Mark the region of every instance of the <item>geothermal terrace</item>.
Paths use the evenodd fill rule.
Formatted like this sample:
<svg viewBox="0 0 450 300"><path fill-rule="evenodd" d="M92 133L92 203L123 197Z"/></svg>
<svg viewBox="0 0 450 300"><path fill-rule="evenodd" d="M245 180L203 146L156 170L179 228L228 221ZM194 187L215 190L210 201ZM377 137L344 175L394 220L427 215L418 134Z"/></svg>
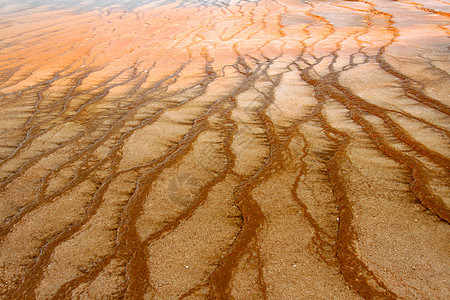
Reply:
<svg viewBox="0 0 450 300"><path fill-rule="evenodd" d="M87 1L71 4L67 1L3 0L0 13L0 299L446 299L450 298L450 67L449 44L450 5L445 0L344 0L176 1Z"/></svg>

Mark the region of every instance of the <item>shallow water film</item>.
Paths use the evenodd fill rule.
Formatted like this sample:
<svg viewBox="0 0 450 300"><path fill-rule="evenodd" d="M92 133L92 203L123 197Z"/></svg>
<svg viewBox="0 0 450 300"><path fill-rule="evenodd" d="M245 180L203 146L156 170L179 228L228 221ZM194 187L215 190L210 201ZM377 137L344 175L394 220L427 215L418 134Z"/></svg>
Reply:
<svg viewBox="0 0 450 300"><path fill-rule="evenodd" d="M0 8L0 299L415 299L450 299L450 108L449 3L442 0L384 0L136 1L32 1L1 0Z"/></svg>

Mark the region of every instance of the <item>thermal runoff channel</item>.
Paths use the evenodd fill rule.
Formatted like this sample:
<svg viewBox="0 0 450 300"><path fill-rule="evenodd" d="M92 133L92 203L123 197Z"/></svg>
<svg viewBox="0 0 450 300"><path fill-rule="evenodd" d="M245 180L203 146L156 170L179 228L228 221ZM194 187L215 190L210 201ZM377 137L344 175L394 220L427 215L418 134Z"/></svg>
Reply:
<svg viewBox="0 0 450 300"><path fill-rule="evenodd" d="M450 108L449 3L442 0L388 0L324 1L313 0L207 1L63 1L3 0L0 9L0 298L5 299L436 299L450 299Z"/></svg>

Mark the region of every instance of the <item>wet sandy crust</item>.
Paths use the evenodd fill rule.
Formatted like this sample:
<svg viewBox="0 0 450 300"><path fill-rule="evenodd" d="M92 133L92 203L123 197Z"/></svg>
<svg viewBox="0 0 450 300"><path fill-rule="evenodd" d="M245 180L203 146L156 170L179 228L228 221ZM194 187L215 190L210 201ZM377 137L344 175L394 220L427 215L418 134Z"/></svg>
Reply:
<svg viewBox="0 0 450 300"><path fill-rule="evenodd" d="M10 0L0 11L0 298L9 299L449 299L450 295L450 163L450 92L448 44L449 5L444 1L362 1L209 1L205 2L161 1L98 6L94 0L84 7L18 4Z"/></svg>

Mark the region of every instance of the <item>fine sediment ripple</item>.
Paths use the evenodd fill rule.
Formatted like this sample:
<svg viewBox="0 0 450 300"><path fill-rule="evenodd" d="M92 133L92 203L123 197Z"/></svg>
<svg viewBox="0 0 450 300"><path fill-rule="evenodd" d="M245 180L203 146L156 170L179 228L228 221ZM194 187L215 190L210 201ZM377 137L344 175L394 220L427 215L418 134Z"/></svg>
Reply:
<svg viewBox="0 0 450 300"><path fill-rule="evenodd" d="M264 0L258 1L85 1L81 4L66 1L4 1L0 10L0 290L1 299L330 299L447 299L450 295L449 225L450 217L450 107L448 40L449 5L444 1L375 0L339 1Z"/></svg>

